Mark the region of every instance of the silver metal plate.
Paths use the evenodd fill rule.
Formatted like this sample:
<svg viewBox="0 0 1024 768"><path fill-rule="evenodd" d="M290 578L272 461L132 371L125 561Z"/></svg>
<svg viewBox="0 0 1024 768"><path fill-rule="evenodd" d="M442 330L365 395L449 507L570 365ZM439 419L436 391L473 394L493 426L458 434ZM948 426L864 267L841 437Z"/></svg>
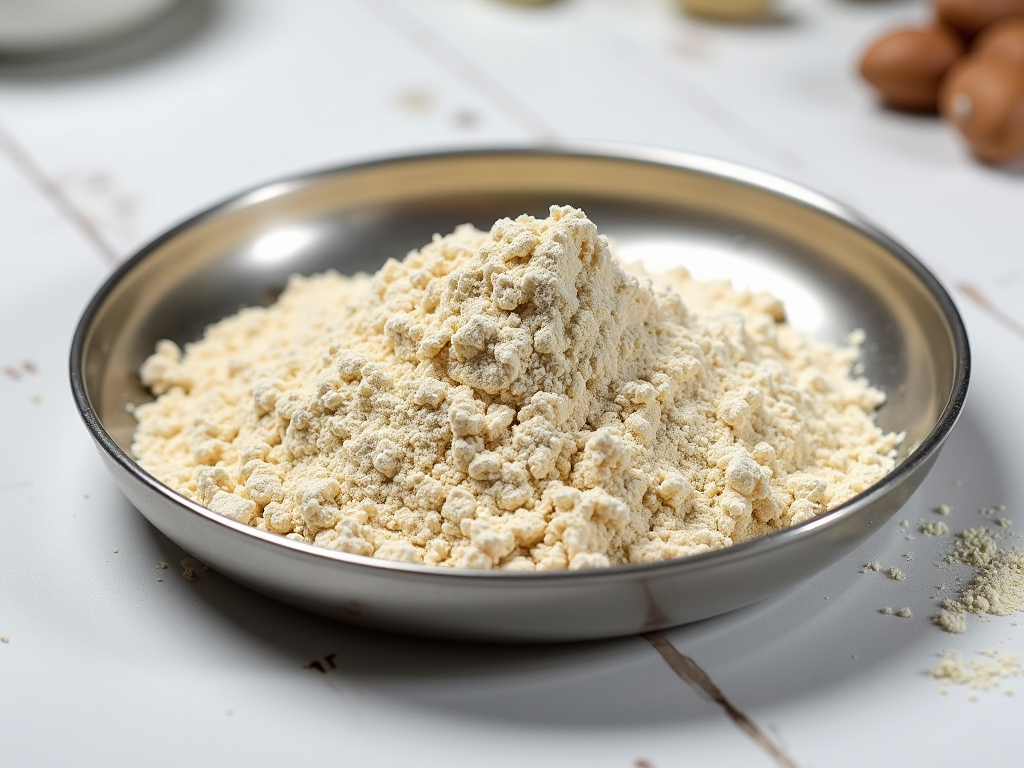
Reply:
<svg viewBox="0 0 1024 768"><path fill-rule="evenodd" d="M706 158L652 150L590 147L578 149L499 149L444 153L392 159L333 169L265 185L218 205L169 231L126 262L98 292L81 319L71 351L71 382L78 409L116 481L135 506L168 537L223 574L273 597L326 615L379 628L452 638L527 642L576 640L631 634L706 618L750 603L816 573L850 551L900 508L924 477L962 410L970 372L966 333L951 299L931 274L903 248L841 204L773 176ZM178 495L141 470L129 454L135 422L129 408L150 398L137 379L137 368L162 337L183 343L199 337L206 325L249 305L271 303L291 273L370 271L466 221L485 229L498 218L526 213L544 216L552 203L579 206L613 242L622 260L641 260L652 270L683 264L698 278L729 278L738 286L770 291L784 300L791 324L819 338L842 344L853 329L864 329L868 339L862 357L866 377L889 395L877 418L883 428L906 433L897 468L884 480L835 510L793 528L720 551L660 563L575 572L515 573L445 569L398 563L330 551L235 524Z"/></svg>

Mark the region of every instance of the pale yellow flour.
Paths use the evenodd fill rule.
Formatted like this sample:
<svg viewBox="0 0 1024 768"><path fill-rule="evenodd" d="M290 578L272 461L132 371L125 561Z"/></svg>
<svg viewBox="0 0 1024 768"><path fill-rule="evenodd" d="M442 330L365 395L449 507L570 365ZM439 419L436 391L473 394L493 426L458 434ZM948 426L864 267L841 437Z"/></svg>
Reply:
<svg viewBox="0 0 1024 768"><path fill-rule="evenodd" d="M1012 652L1000 652L995 649L987 649L980 652L981 658L965 660L960 653L950 650L942 651L939 655L941 661L929 670L930 676L943 682L942 693L946 693L948 682L979 690L987 690L998 685L1008 678L1019 676L1024 670L1020 657ZM1009 689L1005 689L1008 694L1013 692Z"/></svg>
<svg viewBox="0 0 1024 768"><path fill-rule="evenodd" d="M813 341L784 324L781 304L769 295L735 291L725 282L700 283L679 271L649 279L622 268L583 211L553 206L547 219L500 219L487 234L465 225L399 260L389 260L376 275L293 277L274 306L247 309L207 329L204 338L184 348L163 340L140 373L158 399L138 407L134 450L142 466L169 486L235 521L344 552L445 566L539 570L650 562L717 549L810 519L867 488L890 471L899 436L882 432L871 418L883 395L849 374L856 353Z"/></svg>
<svg viewBox="0 0 1024 768"><path fill-rule="evenodd" d="M948 599L943 601L942 608L932 619L946 631L956 634L965 632L967 628L966 614L1008 616L1024 609L1024 550L999 547L1000 536L983 527L975 527L956 533L958 541L952 553L946 558L947 562L964 564L975 568L975 573L968 585L962 589L957 600Z"/></svg>

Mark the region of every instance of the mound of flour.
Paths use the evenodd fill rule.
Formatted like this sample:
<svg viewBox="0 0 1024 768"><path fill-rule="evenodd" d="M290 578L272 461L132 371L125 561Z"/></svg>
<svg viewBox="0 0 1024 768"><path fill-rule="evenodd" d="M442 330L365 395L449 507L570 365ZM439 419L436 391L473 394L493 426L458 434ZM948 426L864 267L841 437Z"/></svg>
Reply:
<svg viewBox="0 0 1024 768"><path fill-rule="evenodd" d="M486 233L465 225L369 275L293 277L275 305L246 309L208 328L203 338L184 348L163 340L139 372L157 400L138 407L134 452L145 469L176 490L237 522L345 552L442 566L545 570L649 562L717 549L806 520L862 491L890 471L899 436L880 431L871 415L884 396L849 374L854 352L813 341L784 324L781 305L769 295L738 292L721 282L696 282L681 270L652 279L624 270L582 210L552 206L549 218L502 219Z"/></svg>

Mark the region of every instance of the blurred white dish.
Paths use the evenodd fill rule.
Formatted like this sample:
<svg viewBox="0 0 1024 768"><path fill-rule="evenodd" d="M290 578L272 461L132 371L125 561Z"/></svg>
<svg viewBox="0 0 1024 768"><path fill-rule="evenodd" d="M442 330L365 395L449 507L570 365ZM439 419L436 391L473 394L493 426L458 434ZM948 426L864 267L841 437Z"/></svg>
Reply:
<svg viewBox="0 0 1024 768"><path fill-rule="evenodd" d="M126 32L170 7L176 0L0 0L0 52L18 54L54 51L91 43Z"/></svg>

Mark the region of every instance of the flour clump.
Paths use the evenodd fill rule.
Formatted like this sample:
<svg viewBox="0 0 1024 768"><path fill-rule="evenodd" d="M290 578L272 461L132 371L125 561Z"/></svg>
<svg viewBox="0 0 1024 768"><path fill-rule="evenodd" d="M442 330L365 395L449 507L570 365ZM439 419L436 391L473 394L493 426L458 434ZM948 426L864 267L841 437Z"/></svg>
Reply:
<svg viewBox="0 0 1024 768"><path fill-rule="evenodd" d="M1024 549L1000 547L1000 536L983 527L974 527L956 533L958 540L951 554L946 558L947 562L967 565L976 569L973 578L961 591L958 600L944 599L942 609L932 617L935 623L950 633L959 634L967 631L967 614L1007 616L1024 609Z"/></svg>
<svg viewBox="0 0 1024 768"><path fill-rule="evenodd" d="M440 566L543 570L649 562L717 549L813 518L867 488L891 470L900 436L882 431L871 418L884 396L849 374L855 352L813 341L784 323L781 304L769 295L737 291L724 282L697 282L681 270L652 278L621 266L584 212L570 207L552 207L547 218L502 219L486 233L465 225L369 275L294 276L273 306L246 309L208 328L203 338L184 347L162 340L139 374L158 399L138 406L134 451L143 467L172 488L237 522L344 552Z"/></svg>

